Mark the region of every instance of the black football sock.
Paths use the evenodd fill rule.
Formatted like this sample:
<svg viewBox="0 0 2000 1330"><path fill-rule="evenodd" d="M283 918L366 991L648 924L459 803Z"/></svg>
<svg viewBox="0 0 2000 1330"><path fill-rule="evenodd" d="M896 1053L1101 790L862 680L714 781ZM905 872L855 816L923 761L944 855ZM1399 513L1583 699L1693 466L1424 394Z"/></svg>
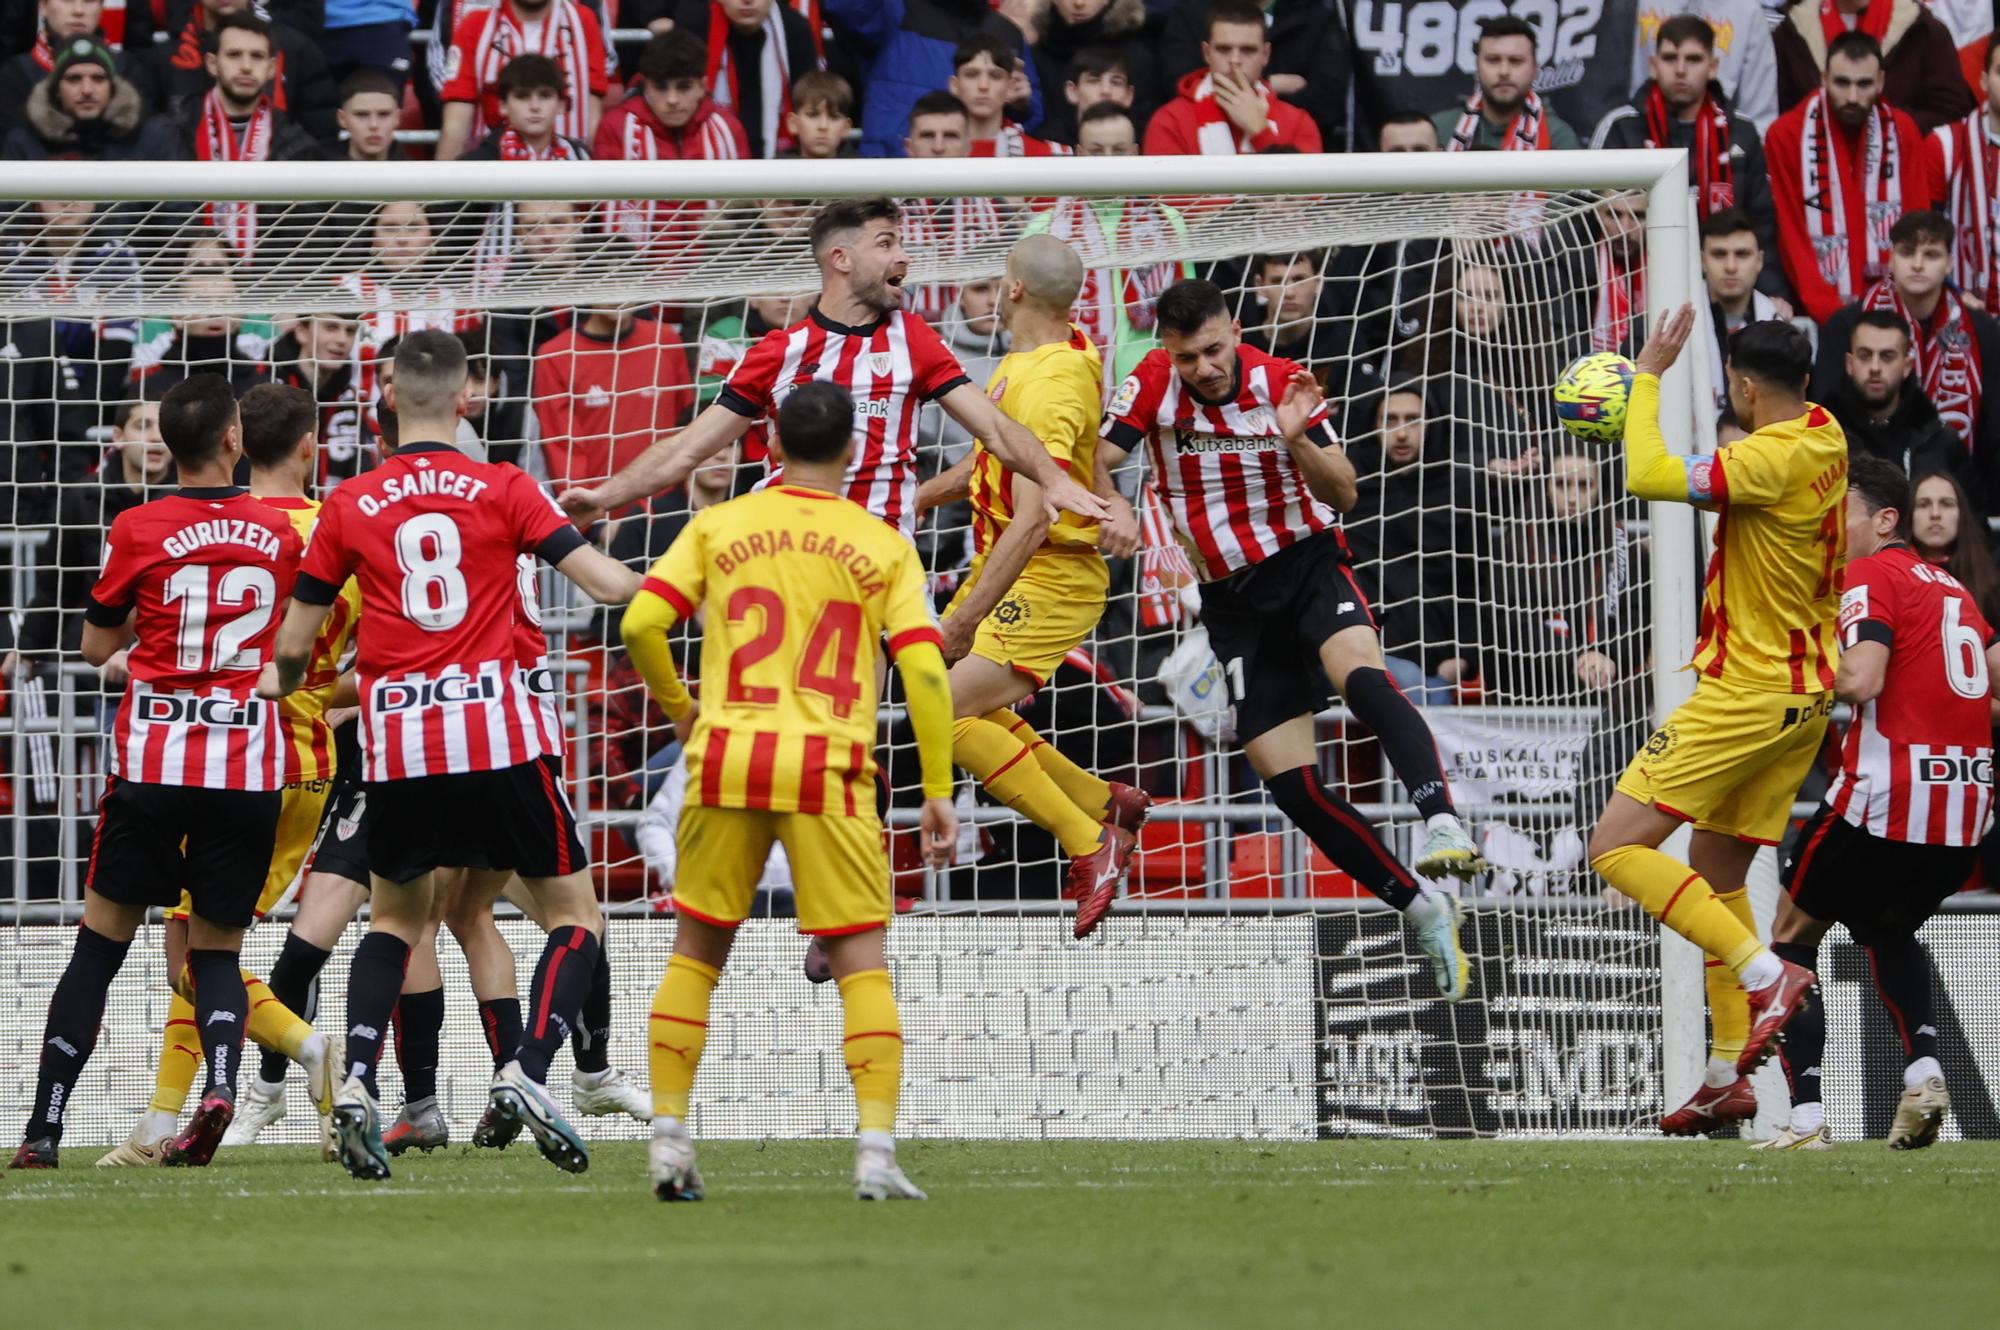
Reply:
<svg viewBox="0 0 2000 1330"><path fill-rule="evenodd" d="M400 992L410 953L410 946L389 932L371 931L362 938L351 962L347 1000L346 1054L349 1074L359 1079L371 1096L378 1096L377 1075L383 1041Z"/></svg>
<svg viewBox="0 0 2000 1330"><path fill-rule="evenodd" d="M397 1048L399 1065L403 1076L405 1104L416 1103L435 1097L445 1010L444 992L442 987L433 990L402 994L396 1013Z"/></svg>
<svg viewBox="0 0 2000 1330"><path fill-rule="evenodd" d="M517 997L484 1000L479 1003L482 1030L488 1044L495 1072L512 1059L521 1041L522 1029L521 1004Z"/></svg>
<svg viewBox="0 0 2000 1330"><path fill-rule="evenodd" d="M1351 670L1346 681L1344 700L1357 719L1376 736L1390 765L1407 790L1421 817L1455 813L1437 745L1422 715L1382 669L1367 667Z"/></svg>
<svg viewBox="0 0 2000 1330"><path fill-rule="evenodd" d="M1816 1104L1821 1100L1822 1064L1826 1039L1825 1011L1818 988L1814 987L1807 994L1795 1013L1786 1024L1781 1036L1780 1059L1790 1088L1793 1105ZM1781 959L1810 970L1817 968L1819 948L1816 944L1779 942L1770 949Z"/></svg>
<svg viewBox="0 0 2000 1330"><path fill-rule="evenodd" d="M130 942L117 942L80 924L74 950L51 996L41 1050L36 1095L23 1140L61 1139L65 1109L96 1043L110 985L130 949Z"/></svg>
<svg viewBox="0 0 2000 1330"><path fill-rule="evenodd" d="M249 1007L237 952L190 948L187 953L187 966L192 988L198 1030L206 1065L204 1096L222 1091L234 1098Z"/></svg>
<svg viewBox="0 0 2000 1330"><path fill-rule="evenodd" d="M609 1068L608 1039L611 1022L611 975L608 960L608 949L600 942L590 988L584 999L580 1015L571 1042L576 1068L580 1072L590 1074L601 1073Z"/></svg>
<svg viewBox="0 0 2000 1330"><path fill-rule="evenodd" d="M516 1057L525 1073L538 1084L546 1081L549 1064L556 1051L568 1037L591 985L599 948L596 937L581 926L566 926L551 930L536 966L531 989L528 1021Z"/></svg>
<svg viewBox="0 0 2000 1330"><path fill-rule="evenodd" d="M1324 786L1315 767L1307 766L1276 774L1263 782L1275 803L1335 865L1348 873L1374 894L1400 911L1407 908L1417 895L1417 884L1407 868L1399 863L1358 809Z"/></svg>
<svg viewBox="0 0 2000 1330"><path fill-rule="evenodd" d="M1914 935L1879 940L1866 947L1878 995L1891 1018L1904 1045L1907 1061L1938 1057L1937 1034L1932 992L1933 976L1930 958Z"/></svg>
<svg viewBox="0 0 2000 1330"><path fill-rule="evenodd" d="M308 1021L316 1018L317 979L332 954L293 934L288 934L268 979L268 985L272 993L282 1004ZM291 1060L281 1052L266 1049L261 1052L259 1078L270 1084L281 1084L286 1077Z"/></svg>

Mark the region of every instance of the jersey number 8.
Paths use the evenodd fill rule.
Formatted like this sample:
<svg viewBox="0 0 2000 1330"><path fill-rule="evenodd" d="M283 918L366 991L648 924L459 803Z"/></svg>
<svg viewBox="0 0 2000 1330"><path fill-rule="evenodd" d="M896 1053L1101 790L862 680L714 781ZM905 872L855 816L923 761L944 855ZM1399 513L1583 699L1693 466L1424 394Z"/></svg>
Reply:
<svg viewBox="0 0 2000 1330"><path fill-rule="evenodd" d="M456 628L468 614L469 601L467 585L461 570L462 542L456 523L441 513L415 515L398 526L394 540L399 565L403 574L400 599L403 617L427 631L442 632Z"/></svg>

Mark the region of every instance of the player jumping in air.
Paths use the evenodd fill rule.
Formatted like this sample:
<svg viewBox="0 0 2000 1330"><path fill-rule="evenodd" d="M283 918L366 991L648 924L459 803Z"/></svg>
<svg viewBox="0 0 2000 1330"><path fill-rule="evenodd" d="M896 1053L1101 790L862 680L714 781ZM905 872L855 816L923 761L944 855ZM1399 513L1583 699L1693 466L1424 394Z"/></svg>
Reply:
<svg viewBox="0 0 2000 1330"><path fill-rule="evenodd" d="M1420 885L1354 807L1325 786L1318 772L1313 715L1325 704L1327 681L1378 739L1428 827L1416 870L1425 875L1473 875L1486 867L1455 812L1436 746L1421 715L1386 674L1372 611L1352 572L1339 515L1356 501L1356 475L1332 426L1316 381L1296 364L1244 345L1218 287L1192 278L1169 286L1156 305L1161 340L1117 390L1103 417L1101 447L1114 465L1137 446L1146 445L1152 476L1203 579L1201 617L1228 678L1245 755L1281 810L1335 863L1408 917L1448 1001L1465 996L1470 967L1458 939L1458 908L1453 898Z"/></svg>
<svg viewBox="0 0 2000 1330"><path fill-rule="evenodd" d="M335 748L326 719L339 679L339 664L357 621L360 593L351 581L343 590L316 645L304 685L278 706L287 735L282 807L274 850L253 915L260 920L291 891L311 846L336 773ZM315 463L318 411L311 397L300 389L269 384L251 388L239 405L242 449L250 464L249 494L285 514L303 543L320 507L306 496L305 485ZM100 1167L159 1164L202 1057L189 1000L177 992L164 1029L153 1099L125 1143L97 1160ZM310 1094L322 1114L330 1113L336 1068L327 1041L261 982L245 972L251 1007L246 1037L264 1047L264 1057L282 1068L292 1059L304 1066ZM166 937L170 973L177 972L188 926L190 896L183 890L181 904L167 912ZM247 1119L269 1112L254 1075L223 1141L226 1145Z"/></svg>
<svg viewBox="0 0 2000 1330"><path fill-rule="evenodd" d="M594 975L601 918L573 812L542 758L544 742L515 648L516 556L535 552L602 604L623 601L637 586L631 572L587 545L550 499L519 469L467 459L449 444L470 397L464 347L451 333L412 333L398 346L388 400L399 416L400 445L380 467L340 486L322 508L261 692L280 697L297 687L336 590L352 575L359 579L368 629L358 640L363 774L371 815L368 838L372 922L352 961L347 999L348 1078L336 1096L333 1118L342 1163L359 1179L388 1177L375 1085L380 1052L411 950L431 915L434 870L443 865L486 864L519 872L551 929L533 979L530 1019L513 1060L497 1076L490 1098L499 1114L525 1122L545 1157L570 1172L587 1168L587 1151L542 1087L550 1059L576 1019Z"/></svg>
<svg viewBox="0 0 2000 1330"><path fill-rule="evenodd" d="M1835 695L1858 709L1842 743L1839 771L1785 863L1772 949L1787 961L1815 970L1820 940L1836 921L1867 951L1878 992L1896 1027L1909 1061L1888 1144L1898 1149L1922 1149L1935 1141L1949 1101L1938 1056L1932 964L1915 931L1968 879L1993 820L1991 682L2000 676L2000 646L1971 596L1950 574L1925 562L1906 544L1912 500L1908 479L1890 462L1862 455L1850 461L1847 496L1847 563L1839 619L1842 646ZM1787 1129L1759 1149L1823 1149L1831 1146L1820 1095L1826 1020L1823 1004L1813 994L1786 1027L1781 1055L1793 1098Z"/></svg>
<svg viewBox="0 0 2000 1330"><path fill-rule="evenodd" d="M622 621L624 642L649 689L686 739L689 796L680 821L674 952L650 1012L651 1070L656 1113L648 1166L655 1194L662 1200L699 1200L704 1191L688 1126L689 1096L705 1043L712 993L775 839L796 866L797 927L824 940L845 1012L843 1054L857 1100L859 1131L854 1187L858 1199L924 1199L896 1164L893 1132L901 1075L902 1037L885 956L885 930L892 914L889 868L875 805L875 658L883 636L902 676L923 774L922 840L928 861L942 867L953 843L950 693L915 547L843 495L853 456L854 403L842 388L814 382L789 393L776 418L786 465L773 487L700 511L651 571ZM673 670L667 631L706 604L699 709Z"/></svg>
<svg viewBox="0 0 2000 1330"><path fill-rule="evenodd" d="M1098 526L1068 513L1049 523L1038 484L1013 472L983 444L976 443L965 459L921 488L918 507L929 508L971 493L974 560L941 625L954 706L953 757L997 798L1055 837L1072 860L1065 895L1077 901L1074 936L1092 933L1110 906L1151 800L1141 790L1093 776L1043 739L1012 707L1046 684L1069 652L1088 638L1103 613L1109 581ZM1118 510L1129 510L1095 457L1102 368L1094 344L1067 320L1083 281L1082 261L1064 241L1038 234L1013 245L1000 286L998 306L1012 349L993 371L986 395L1039 438L1066 472L1093 478L1093 488ZM1116 840L1116 856L1096 854L1106 840Z"/></svg>
<svg viewBox="0 0 2000 1330"><path fill-rule="evenodd" d="M1814 983L1812 971L1775 956L1755 935L1744 879L1757 848L1782 838L1797 790L1821 746L1833 701L1840 569L1845 549L1846 440L1833 415L1803 397L1812 366L1811 344L1794 326L1774 319L1748 325L1731 336L1725 376L1735 416L1752 434L1705 457L1668 454L1658 421L1660 375L1674 363L1694 323L1687 305L1662 320L1637 357L1624 438L1628 490L1644 500L1689 503L1720 511L1692 667L1699 673L1694 694L1657 729L1624 771L1593 832L1588 852L1595 870L1654 917L1707 952L1712 1045L1702 1087L1660 1123L1667 1134L1697 1134L1754 1114L1755 1100L1744 1074L1761 1062ZM1656 848L1681 823L1693 824L1687 865Z"/></svg>
<svg viewBox="0 0 2000 1330"><path fill-rule="evenodd" d="M287 516L230 483L242 446L236 401L221 375L195 375L170 390L161 402L161 431L178 467L181 489L117 515L108 534L102 570L86 604L82 655L95 666L129 645L130 679L110 742L110 772L100 805L76 946L50 1001L32 1114L11 1168L55 1168L66 1108L96 1042L109 988L149 907L174 907L184 888L192 895L186 957L196 1034L208 1071L203 1096L188 1129L164 1148L164 1163L206 1165L231 1118L249 1002L237 954L274 856L290 736L277 707L253 692L276 635L276 608L293 587L302 543Z"/></svg>

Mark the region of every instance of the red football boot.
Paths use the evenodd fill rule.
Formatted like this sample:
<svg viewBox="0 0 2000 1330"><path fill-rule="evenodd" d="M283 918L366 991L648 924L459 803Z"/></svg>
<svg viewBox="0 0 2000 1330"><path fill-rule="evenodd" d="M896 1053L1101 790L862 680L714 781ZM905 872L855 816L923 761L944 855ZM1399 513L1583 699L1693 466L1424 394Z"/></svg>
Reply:
<svg viewBox="0 0 2000 1330"><path fill-rule="evenodd" d="M165 1166L202 1167L208 1165L233 1116L234 1110L233 1098L225 1091L217 1090L205 1096L186 1130L166 1146L162 1160Z"/></svg>
<svg viewBox="0 0 2000 1330"><path fill-rule="evenodd" d="M1110 798L1104 821L1113 826L1121 828L1136 837L1148 818L1152 797L1140 788L1116 782L1109 782Z"/></svg>
<svg viewBox="0 0 2000 1330"><path fill-rule="evenodd" d="M1131 833L1120 827L1106 826L1102 831L1098 847L1088 854L1073 858L1069 866L1063 896L1078 903L1074 924L1074 936L1080 940L1093 932L1108 911L1122 879L1135 842Z"/></svg>
<svg viewBox="0 0 2000 1330"><path fill-rule="evenodd" d="M10 1170L53 1170L59 1167L58 1147L54 1139L46 1137L24 1142L18 1149L6 1167Z"/></svg>
<svg viewBox="0 0 2000 1330"><path fill-rule="evenodd" d="M1660 1119L1660 1130L1671 1136L1692 1136L1709 1134L1729 1124L1755 1117L1757 1102L1749 1080L1740 1076L1726 1086L1713 1087L1703 1084L1685 1104Z"/></svg>
<svg viewBox="0 0 2000 1330"><path fill-rule="evenodd" d="M1777 981L1765 988L1747 993L1752 1021L1752 1026L1736 1065L1739 1074L1748 1073L1774 1053L1776 1038L1817 982L1815 972L1787 961L1781 961L1783 973Z"/></svg>

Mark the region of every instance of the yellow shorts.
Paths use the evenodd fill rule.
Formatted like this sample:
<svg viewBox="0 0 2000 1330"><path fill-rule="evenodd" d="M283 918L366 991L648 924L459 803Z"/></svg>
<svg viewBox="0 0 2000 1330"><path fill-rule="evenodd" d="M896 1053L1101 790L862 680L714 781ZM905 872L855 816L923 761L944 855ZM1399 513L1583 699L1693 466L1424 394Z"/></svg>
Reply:
<svg viewBox="0 0 2000 1330"><path fill-rule="evenodd" d="M1005 596L977 628L971 653L1024 674L1039 688L1047 683L1069 652L1089 638L1102 616L1108 590L1108 565L1093 548L1036 552ZM978 560L946 612L948 616L972 591L984 562Z"/></svg>
<svg viewBox="0 0 2000 1330"><path fill-rule="evenodd" d="M886 926L893 912L889 866L880 821L872 810L853 816L707 807L690 804L683 808L678 830L679 874L673 892L675 910L717 926L734 927L747 916L773 841L782 843L793 869L799 932L835 936Z"/></svg>
<svg viewBox="0 0 2000 1330"><path fill-rule="evenodd" d="M281 902L293 884L314 842L333 783L330 778L287 784L283 787L281 809L272 859L255 908L255 916L260 919ZM187 920L191 909L191 898L183 890L179 904L167 913L168 919Z"/></svg>
<svg viewBox="0 0 2000 1330"><path fill-rule="evenodd" d="M1821 748L1834 700L1831 692L1801 695L1744 690L1702 679L1692 697L1680 705L1634 757L1616 784L1618 791L1704 830L1773 846L1783 837L1799 789Z"/></svg>

